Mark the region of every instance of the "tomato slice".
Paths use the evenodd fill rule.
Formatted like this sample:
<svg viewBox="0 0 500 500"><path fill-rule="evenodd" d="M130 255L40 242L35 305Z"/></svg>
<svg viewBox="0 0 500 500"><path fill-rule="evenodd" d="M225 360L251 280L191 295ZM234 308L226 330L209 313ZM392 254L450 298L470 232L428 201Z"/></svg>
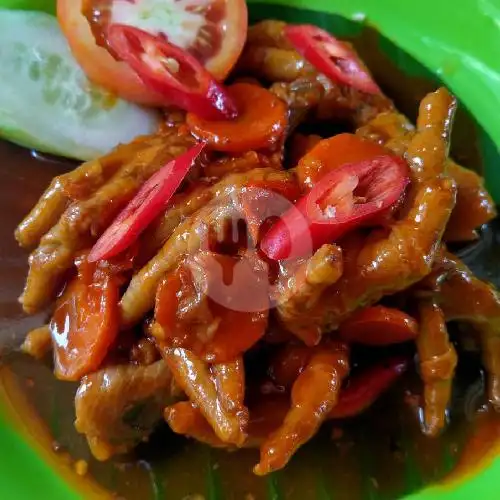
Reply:
<svg viewBox="0 0 500 500"><path fill-rule="evenodd" d="M54 347L55 373L58 379L76 381L83 376L98 369L115 339L118 333L119 321L119 287L118 280L111 274L105 270L89 263L83 258L77 262L78 276L69 283L64 292L57 302L55 311L50 326Z"/></svg>
<svg viewBox="0 0 500 500"><path fill-rule="evenodd" d="M283 136L287 123L286 107L283 101L269 91L256 85L245 83L238 83L226 88L229 97L235 102L239 115L234 121L204 119L197 110L187 115L187 123L194 136L207 142L214 150L226 152L243 153L249 150L269 149Z"/></svg>
<svg viewBox="0 0 500 500"><path fill-rule="evenodd" d="M223 80L238 59L246 39L247 25L247 8L244 0L218 0L202 2L196 0L179 2L172 0L158 0L154 13L160 12L158 19L154 16L141 15L141 4L144 15L151 1L103 0L57 0L57 14L59 23L75 58L91 80L123 98L137 103L155 106L162 106L166 99L144 85L135 72L124 63L116 60L111 54L103 40L107 31L107 26L100 23L110 21L109 8L115 11L122 24L132 24L136 26L147 24L165 23L161 30L152 30L155 34L161 31L173 43L182 47L183 41L176 39L179 34L184 38L197 29L196 37L192 36L196 46L205 44L207 31L214 34L218 48L207 51L206 69L218 80ZM201 8L206 21L203 25L186 23L182 26L175 22L177 18L161 14L161 8L168 12L180 12ZM123 10L131 7L140 9L133 15L124 19Z"/></svg>
<svg viewBox="0 0 500 500"><path fill-rule="evenodd" d="M233 302L241 304L242 288L241 283L228 288L224 281L230 278L239 259L224 255L203 252L196 257L205 281L204 289L200 290L200 284L186 265L182 265L174 272L169 274L160 285L157 292L155 310L155 319L161 327L163 336L160 340L169 345L187 348L208 362L217 363L232 361L254 345L263 336L267 326L268 312L268 301L256 310L233 309L228 306ZM246 282L251 294L261 296L258 300L267 299L267 284L252 279L252 284L247 278ZM222 274L214 273L213 265L221 266ZM214 287L218 287L218 292L211 293Z"/></svg>
<svg viewBox="0 0 500 500"><path fill-rule="evenodd" d="M318 27L310 25L290 25L285 28L285 34L296 50L318 70L333 81L343 83L363 92L375 94L381 91L357 55L349 46Z"/></svg>
<svg viewBox="0 0 500 500"><path fill-rule="evenodd" d="M106 88L113 93L127 100L146 105L160 106L165 99L146 87L136 74L126 63L115 60L105 47L97 45L88 22L82 13L86 0L57 0L57 17L62 30L68 42L73 55L90 80Z"/></svg>
<svg viewBox="0 0 500 500"><path fill-rule="evenodd" d="M146 228L165 207L187 174L194 161L200 155L206 144L200 143L181 156L171 161L149 179L98 240L92 249L88 257L88 261L92 262L113 257L132 245Z"/></svg>
<svg viewBox="0 0 500 500"><path fill-rule="evenodd" d="M187 52L199 61L218 80L222 82L236 62L243 48L246 38L248 18L247 6L245 0L85 0L84 12L89 22L97 42L105 47L108 42L108 28L113 24L121 24L147 31L151 35L166 40Z"/></svg>
<svg viewBox="0 0 500 500"><path fill-rule="evenodd" d="M138 29L123 25L114 24L109 27L108 34L108 42L121 59L128 63L146 85L153 90L164 97L164 106L173 104L183 109L195 112L206 119L226 119L236 117L237 111L236 106L226 92L213 78L194 57L178 47Z"/></svg>
<svg viewBox="0 0 500 500"><path fill-rule="evenodd" d="M351 317L341 324L339 331L341 338L348 342L359 343L365 345L389 345L414 340L418 334L418 324L414 318L399 310L382 306L373 306L355 312Z"/></svg>
<svg viewBox="0 0 500 500"><path fill-rule="evenodd" d="M307 195L302 198L275 223L265 235L261 243L261 249L270 259L279 260L301 257L310 254L322 245L336 240L349 231L374 219L398 202L409 182L409 173L407 164L399 157L386 155L356 163L346 164L331 172L320 180Z"/></svg>

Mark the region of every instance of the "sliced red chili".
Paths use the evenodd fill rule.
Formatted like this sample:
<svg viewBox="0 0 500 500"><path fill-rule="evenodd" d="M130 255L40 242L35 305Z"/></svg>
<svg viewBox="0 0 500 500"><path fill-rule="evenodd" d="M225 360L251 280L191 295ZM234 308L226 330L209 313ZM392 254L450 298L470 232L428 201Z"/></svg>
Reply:
<svg viewBox="0 0 500 500"><path fill-rule="evenodd" d="M399 310L382 306L373 306L355 312L351 317L341 324L339 329L339 333L343 340L366 345L389 345L404 342L415 339L418 334L418 324L414 318Z"/></svg>
<svg viewBox="0 0 500 500"><path fill-rule="evenodd" d="M348 163L355 163L375 158L375 157L390 154L389 150L376 143L353 134L347 133L341 133L315 143L315 145L299 160L296 170L298 180L301 186L305 191L309 191L319 180L330 172Z"/></svg>
<svg viewBox="0 0 500 500"><path fill-rule="evenodd" d="M347 164L331 172L317 182L309 193L302 198L276 222L266 234L261 243L261 249L270 259L279 260L301 257L316 250L323 244L333 242L349 231L375 218L397 202L402 195L409 181L407 164L399 157L384 155L370 160Z"/></svg>
<svg viewBox="0 0 500 500"><path fill-rule="evenodd" d="M108 42L115 53L132 68L146 85L159 94L165 97L165 105L174 105L210 120L231 119L237 116L237 109L233 101L225 91L195 57L164 39L133 27L119 24L112 24L108 31Z"/></svg>
<svg viewBox="0 0 500 500"><path fill-rule="evenodd" d="M375 402L380 396L384 392L389 389L392 385L407 369L409 365L409 360L402 357L395 357L369 368L350 379L347 387L341 391L338 402L329 415L329 418L336 419L353 417L363 412Z"/></svg>
<svg viewBox="0 0 500 500"><path fill-rule="evenodd" d="M299 198L301 193L298 184L293 179L287 180L273 180L251 181L243 188L240 195L241 205L244 215L248 231L252 238L254 243L258 244L262 236L271 225L274 218L284 211L294 202Z"/></svg>
<svg viewBox="0 0 500 500"><path fill-rule="evenodd" d="M364 92L375 94L381 92L379 88L357 55L349 46L318 27L310 25L290 25L285 28L285 34L298 52L318 70L333 81L342 83Z"/></svg>
<svg viewBox="0 0 500 500"><path fill-rule="evenodd" d="M187 174L194 161L205 147L205 143L199 143L187 152L166 165L150 178L98 240L89 254L88 261L92 262L109 258L118 254L133 244L141 233L165 207Z"/></svg>

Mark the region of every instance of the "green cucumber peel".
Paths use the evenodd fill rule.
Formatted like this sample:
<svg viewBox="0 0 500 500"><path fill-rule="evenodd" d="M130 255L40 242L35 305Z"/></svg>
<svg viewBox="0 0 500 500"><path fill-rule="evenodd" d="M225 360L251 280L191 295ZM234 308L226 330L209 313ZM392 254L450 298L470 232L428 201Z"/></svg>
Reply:
<svg viewBox="0 0 500 500"><path fill-rule="evenodd" d="M158 125L158 116L156 112L122 100L90 82L74 59L56 20L53 16L40 12L0 10L0 136L23 146L58 155L84 160L93 159L106 153L119 144L129 142L137 136L154 132Z"/></svg>

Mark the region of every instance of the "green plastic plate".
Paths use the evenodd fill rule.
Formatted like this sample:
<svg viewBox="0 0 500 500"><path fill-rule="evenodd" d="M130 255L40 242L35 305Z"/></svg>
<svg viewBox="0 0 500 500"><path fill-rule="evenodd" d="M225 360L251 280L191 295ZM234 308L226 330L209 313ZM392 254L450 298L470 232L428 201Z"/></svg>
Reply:
<svg viewBox="0 0 500 500"><path fill-rule="evenodd" d="M500 202L500 177L498 149L500 142L500 121L497 116L500 106L500 0L421 0L414 2L398 0L273 0L268 2L249 2L253 19L275 17L297 22L314 22L342 36L357 36L367 25L375 28L385 36L378 39L370 39L392 62L411 77L441 80L459 97L461 102L477 120L476 128L484 176L496 200ZM12 404L0 389L0 498L19 500L38 498L69 500L80 498L103 498L108 496L89 486L80 490L62 478L53 468L54 462L46 443L37 444L29 434L34 434L34 429L22 423L22 408ZM468 500L472 498L491 500L500 498L498 491L500 472L500 460L494 459L488 467L462 481L445 487L431 486L408 497L412 500ZM0 0L0 6L15 8L38 8L50 12L54 11L54 0ZM282 497L270 488L269 499ZM322 498L334 500L335 496L326 491ZM208 499L222 498L211 491Z"/></svg>

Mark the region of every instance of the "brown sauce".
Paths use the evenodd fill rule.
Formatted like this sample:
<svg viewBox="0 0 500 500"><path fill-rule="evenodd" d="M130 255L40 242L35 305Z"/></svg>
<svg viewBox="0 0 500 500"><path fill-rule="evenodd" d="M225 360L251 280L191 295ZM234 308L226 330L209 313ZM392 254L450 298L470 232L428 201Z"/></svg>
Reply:
<svg viewBox="0 0 500 500"><path fill-rule="evenodd" d="M34 317L24 317L17 302L27 270L27 254L18 248L13 236L15 226L30 209L53 176L69 168L68 164L48 159L35 159L28 151L0 142L0 210L2 217L0 248L0 313L3 389L29 429L34 430L41 445L46 451L50 444L59 451L48 451L63 475L76 477L67 460L88 460L90 477L108 491L126 499L157 500L165 498L249 499L330 499L332 491L336 500L394 499L442 479L452 472L449 480L459 480L481 467L491 458L500 441L500 417L480 410L484 403L481 382L481 369L476 352L460 352L450 424L443 436L433 440L421 434L418 422L418 405L411 404L421 389L416 374L409 374L367 413L350 421L325 425L317 438L303 448L285 470L264 479L254 477L250 469L257 461L257 451L249 450L231 453L206 447L174 436L163 427L133 454L105 463L92 459L84 438L75 432L73 400L76 385L57 381L53 376L48 363L39 363L16 351L26 332L44 322L44 313ZM401 110L414 119L418 101L436 85L423 78L410 78L401 73L381 52L372 49L378 44L374 31L366 30L356 43L383 87L396 101ZM469 264L472 260L481 276L499 281L498 264L494 254L500 249L499 225L494 225L483 234L483 240L468 250ZM476 142L470 138L476 130L473 119L465 112L460 112L454 132L453 156L466 165L480 170L480 160ZM101 489L86 485L85 498L104 495Z"/></svg>

